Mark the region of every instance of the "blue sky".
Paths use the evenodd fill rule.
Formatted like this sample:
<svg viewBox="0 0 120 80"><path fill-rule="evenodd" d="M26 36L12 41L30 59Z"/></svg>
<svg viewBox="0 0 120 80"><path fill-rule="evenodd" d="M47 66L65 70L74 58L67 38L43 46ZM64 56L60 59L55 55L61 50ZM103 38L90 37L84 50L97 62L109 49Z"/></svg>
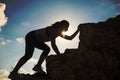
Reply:
<svg viewBox="0 0 120 80"><path fill-rule="evenodd" d="M4 12L6 17L8 18L7 21L6 25L2 26L2 30L0 33L0 70L4 70L3 69L10 71L11 70L11 66L14 66L17 61L24 55L24 49L25 45L24 38L27 33L32 30L43 28L52 24L57 21L59 21L65 19L69 21L70 22L70 26L68 31L68 35L72 34L77 28L77 26L81 23L95 22L104 21L109 18L111 17L115 17L116 15L120 14L120 1L118 0L0 0L0 3L5 3L6 7ZM77 35L72 41L68 41L60 38L59 36L57 39L57 45L60 50L62 54L66 48L77 48L79 40ZM33 71L31 69L34 65L38 59L40 55L41 51L36 49L35 52L35 53L31 61L30 61L22 68L26 71L29 72ZM50 55L53 54L55 54L52 48L51 49ZM50 42L45 43L48 44L50 47ZM29 70L28 68L29 66Z"/></svg>

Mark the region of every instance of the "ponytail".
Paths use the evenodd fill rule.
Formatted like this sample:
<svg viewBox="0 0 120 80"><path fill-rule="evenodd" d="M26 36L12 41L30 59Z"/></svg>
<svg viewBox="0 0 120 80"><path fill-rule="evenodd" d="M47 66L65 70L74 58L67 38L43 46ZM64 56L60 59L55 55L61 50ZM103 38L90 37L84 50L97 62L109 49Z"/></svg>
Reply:
<svg viewBox="0 0 120 80"><path fill-rule="evenodd" d="M66 26L69 26L69 22L65 20L63 20L59 22L60 21L58 21L51 25L51 27L61 29L59 28L63 28L64 24Z"/></svg>

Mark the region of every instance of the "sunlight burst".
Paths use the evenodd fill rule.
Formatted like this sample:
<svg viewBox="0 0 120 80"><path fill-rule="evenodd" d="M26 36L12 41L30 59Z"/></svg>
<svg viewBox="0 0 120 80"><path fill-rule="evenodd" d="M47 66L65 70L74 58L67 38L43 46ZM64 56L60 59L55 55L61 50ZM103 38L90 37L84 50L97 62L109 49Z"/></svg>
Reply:
<svg viewBox="0 0 120 80"><path fill-rule="evenodd" d="M66 34L66 32L64 31L62 31L62 35L65 36Z"/></svg>

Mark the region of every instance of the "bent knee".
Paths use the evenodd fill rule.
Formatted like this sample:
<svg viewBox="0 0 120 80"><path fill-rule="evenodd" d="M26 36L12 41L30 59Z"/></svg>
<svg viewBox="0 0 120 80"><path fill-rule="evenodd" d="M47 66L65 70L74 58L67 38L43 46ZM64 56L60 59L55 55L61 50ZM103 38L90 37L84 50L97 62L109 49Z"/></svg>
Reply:
<svg viewBox="0 0 120 80"><path fill-rule="evenodd" d="M45 49L44 49L43 53L46 55L48 55L50 51L50 48L48 47Z"/></svg>
<svg viewBox="0 0 120 80"><path fill-rule="evenodd" d="M46 53L49 53L50 52L50 48L48 46L45 50Z"/></svg>

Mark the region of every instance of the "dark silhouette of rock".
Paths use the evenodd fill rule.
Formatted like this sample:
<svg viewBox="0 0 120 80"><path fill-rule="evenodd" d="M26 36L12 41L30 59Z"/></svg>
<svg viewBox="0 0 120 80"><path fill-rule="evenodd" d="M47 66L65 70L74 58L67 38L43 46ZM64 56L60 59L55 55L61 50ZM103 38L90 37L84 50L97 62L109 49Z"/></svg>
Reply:
<svg viewBox="0 0 120 80"><path fill-rule="evenodd" d="M11 80L51 80L47 75L38 73L36 73L32 75L28 74L17 74L17 76L16 76Z"/></svg>
<svg viewBox="0 0 120 80"><path fill-rule="evenodd" d="M79 35L80 42L78 48L79 49L66 49L66 51L62 54L61 55L61 60L58 59L57 55L52 55L48 57L46 61L47 73L46 75L35 74L33 75L25 75L21 78L15 79L13 80L120 80L120 15L119 15L114 18L111 18L103 22L93 23L87 23L81 24L79 25L80 33L80 37Z"/></svg>
<svg viewBox="0 0 120 80"><path fill-rule="evenodd" d="M47 62L47 69L48 75L57 80L120 80L120 15L116 16L118 17L108 19L107 21L95 23L88 23L80 24L79 27L80 31L80 35L79 37L80 41L78 49L67 49L63 55L62 53L62 56L63 62L61 62L55 57L57 56L52 56L48 57Z"/></svg>

